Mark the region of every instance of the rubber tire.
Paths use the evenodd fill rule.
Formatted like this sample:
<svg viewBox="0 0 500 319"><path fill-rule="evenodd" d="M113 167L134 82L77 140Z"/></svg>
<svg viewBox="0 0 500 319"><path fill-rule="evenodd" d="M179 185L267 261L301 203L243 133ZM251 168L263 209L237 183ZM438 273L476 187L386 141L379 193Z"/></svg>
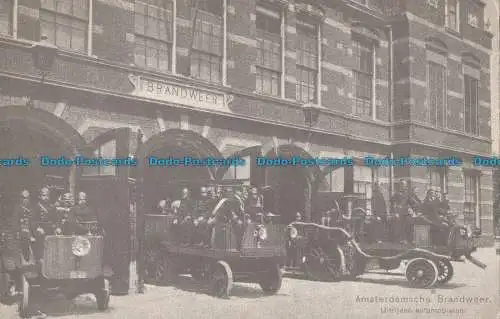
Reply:
<svg viewBox="0 0 500 319"><path fill-rule="evenodd" d="M416 258L409 261L405 271L405 275L408 281L412 287L417 288L431 288L436 284L438 276L438 270L437 266L435 262L429 259L423 258ZM420 281L416 278L414 276L415 271L420 271L418 270L423 270L424 272L423 276L428 277L428 281ZM425 273L427 270L427 274Z"/></svg>
<svg viewBox="0 0 500 319"><path fill-rule="evenodd" d="M224 261L217 261L213 268L212 272L211 283L211 290L214 295L219 298L228 299L233 286L233 276L232 271L228 263Z"/></svg>
<svg viewBox="0 0 500 319"><path fill-rule="evenodd" d="M277 293L281 289L282 283L282 274L279 264L269 266L268 271L262 274L260 279L259 284L262 290L267 294L273 295Z"/></svg>
<svg viewBox="0 0 500 319"><path fill-rule="evenodd" d="M21 318L26 318L30 316L29 309L29 299L30 287L28 282L24 274L20 274L21 278L20 277L21 282L21 286L22 292L21 290L22 295L21 299L19 302L19 314Z"/></svg>
<svg viewBox="0 0 500 319"><path fill-rule="evenodd" d="M109 280L104 278L101 283L99 291L95 293L96 301L98 310L100 311L104 311L108 309L110 300L110 289Z"/></svg>
<svg viewBox="0 0 500 319"><path fill-rule="evenodd" d="M305 256L305 260L303 260L303 264L305 273L309 279L316 281L331 282L335 282L340 280L342 276L341 272L342 260L345 258L340 254L344 254L337 249L332 253L335 255L328 255L328 253L323 250L323 248L317 245ZM318 263L317 265L318 259L322 259L325 264L320 261L321 266L319 268L324 267L324 269L317 269ZM330 263L330 268L328 267L326 263Z"/></svg>
<svg viewBox="0 0 500 319"><path fill-rule="evenodd" d="M445 259L441 259L436 263L438 270L438 275L437 284L442 285L446 284L448 282L452 279L454 274L454 270L453 266L449 260ZM447 268L448 272L447 276L446 277L442 277L442 276L444 272L444 268Z"/></svg>

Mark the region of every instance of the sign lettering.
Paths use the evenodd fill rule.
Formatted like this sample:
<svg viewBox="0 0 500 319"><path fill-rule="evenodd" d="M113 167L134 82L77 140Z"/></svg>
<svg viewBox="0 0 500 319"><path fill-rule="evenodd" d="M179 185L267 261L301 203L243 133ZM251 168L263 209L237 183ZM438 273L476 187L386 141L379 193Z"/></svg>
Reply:
<svg viewBox="0 0 500 319"><path fill-rule="evenodd" d="M233 96L219 92L210 91L188 86L150 79L147 79L140 76L129 75L129 79L134 87L132 94L138 96L179 104L195 107L230 112L229 105L233 101Z"/></svg>

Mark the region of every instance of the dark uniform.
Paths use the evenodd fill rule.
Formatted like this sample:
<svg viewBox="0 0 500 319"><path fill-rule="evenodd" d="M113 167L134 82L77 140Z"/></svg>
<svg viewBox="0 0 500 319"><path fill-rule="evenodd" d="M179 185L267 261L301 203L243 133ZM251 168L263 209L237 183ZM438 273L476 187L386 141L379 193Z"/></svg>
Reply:
<svg viewBox="0 0 500 319"><path fill-rule="evenodd" d="M179 224L180 229L181 241L184 244L188 244L192 243L194 230L193 215L196 204L190 197L190 193L188 189L184 188L182 192L182 198L180 201L178 215L179 213L180 226Z"/></svg>
<svg viewBox="0 0 500 319"><path fill-rule="evenodd" d="M388 240L387 207L384 195L381 190L379 185L375 184L372 194L371 202L373 215L374 219L371 225L369 237L370 237L371 241L377 241L379 242Z"/></svg>
<svg viewBox="0 0 500 319"><path fill-rule="evenodd" d="M201 244L208 245L210 240L209 227L207 223L210 215L215 206L213 199L209 197L205 189L202 189L201 193L201 197L196 203L194 218L194 223L195 229L193 241L197 244Z"/></svg>
<svg viewBox="0 0 500 319"><path fill-rule="evenodd" d="M392 241L402 241L411 242L412 240L411 222L410 218L408 200L408 194L403 191L398 191L391 199L391 216L389 224L390 231L389 233Z"/></svg>
<svg viewBox="0 0 500 319"><path fill-rule="evenodd" d="M259 214L263 214L264 210L263 209L263 201L262 197L258 192L257 188L252 188L251 193L245 202L245 212L249 214L252 221L258 221Z"/></svg>
<svg viewBox="0 0 500 319"><path fill-rule="evenodd" d="M75 217L70 221L72 224L73 230L76 234L83 235L89 233L96 235L104 235L104 231L102 227L99 223L98 217L94 210L88 205L87 200L87 196L84 192L80 192L79 197L78 204L72 208L73 214L69 214ZM84 224L88 224L88 228L84 226Z"/></svg>
<svg viewBox="0 0 500 319"><path fill-rule="evenodd" d="M40 192L40 200L35 206L33 210L32 226L35 239L35 242L32 243L33 254L35 255L35 259L40 261L43 256L44 240L46 235L52 235L55 229L56 211L54 206L50 204L50 192L48 188L42 188Z"/></svg>

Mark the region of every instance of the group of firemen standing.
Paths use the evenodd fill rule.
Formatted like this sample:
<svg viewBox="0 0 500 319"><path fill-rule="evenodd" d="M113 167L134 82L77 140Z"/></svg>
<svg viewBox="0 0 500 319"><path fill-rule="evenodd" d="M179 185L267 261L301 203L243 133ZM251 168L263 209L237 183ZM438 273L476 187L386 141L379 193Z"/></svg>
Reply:
<svg viewBox="0 0 500 319"><path fill-rule="evenodd" d="M31 259L31 252L36 261L40 262L43 252L43 242L44 236L49 235L84 234L91 232L100 232L104 231L95 227L91 229L81 227L81 222L97 222L97 216L87 203L87 195L83 192L79 192L76 204L74 197L71 193L63 193L55 202L51 200L51 191L49 187L44 187L40 189L38 199L33 200L29 190L22 190L18 201L12 204L0 203L0 213L2 220L2 226L0 230L0 241L7 243L18 243L18 248L27 262Z"/></svg>
<svg viewBox="0 0 500 319"><path fill-rule="evenodd" d="M264 211L263 198L258 188L244 185L240 186L228 186L215 188L204 186L200 186L199 195L195 199L188 188L183 188L180 199L172 201L164 199L160 200L158 204L159 213L173 216L176 227L176 236L182 245L196 245L208 247L211 242L212 229L217 222L231 223L237 233L242 233L244 224L253 221L257 221ZM216 213L223 210L221 214Z"/></svg>

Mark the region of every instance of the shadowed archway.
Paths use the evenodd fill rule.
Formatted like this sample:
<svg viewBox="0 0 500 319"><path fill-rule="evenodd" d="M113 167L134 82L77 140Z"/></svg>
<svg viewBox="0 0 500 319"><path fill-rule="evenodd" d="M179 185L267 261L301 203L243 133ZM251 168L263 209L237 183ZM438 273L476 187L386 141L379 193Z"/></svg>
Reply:
<svg viewBox="0 0 500 319"><path fill-rule="evenodd" d="M265 178L266 184L272 187L275 193L275 212L280 215L283 223L288 223L294 221L296 212L300 212L305 220L309 221L311 217L313 198L316 191L317 178L322 174L318 165L305 165L299 164L295 166L274 166L265 168ZM309 160L314 158L306 151L297 145L290 144L286 144L273 149L266 153L265 158L272 159L276 158L291 159L296 156L301 159Z"/></svg>

